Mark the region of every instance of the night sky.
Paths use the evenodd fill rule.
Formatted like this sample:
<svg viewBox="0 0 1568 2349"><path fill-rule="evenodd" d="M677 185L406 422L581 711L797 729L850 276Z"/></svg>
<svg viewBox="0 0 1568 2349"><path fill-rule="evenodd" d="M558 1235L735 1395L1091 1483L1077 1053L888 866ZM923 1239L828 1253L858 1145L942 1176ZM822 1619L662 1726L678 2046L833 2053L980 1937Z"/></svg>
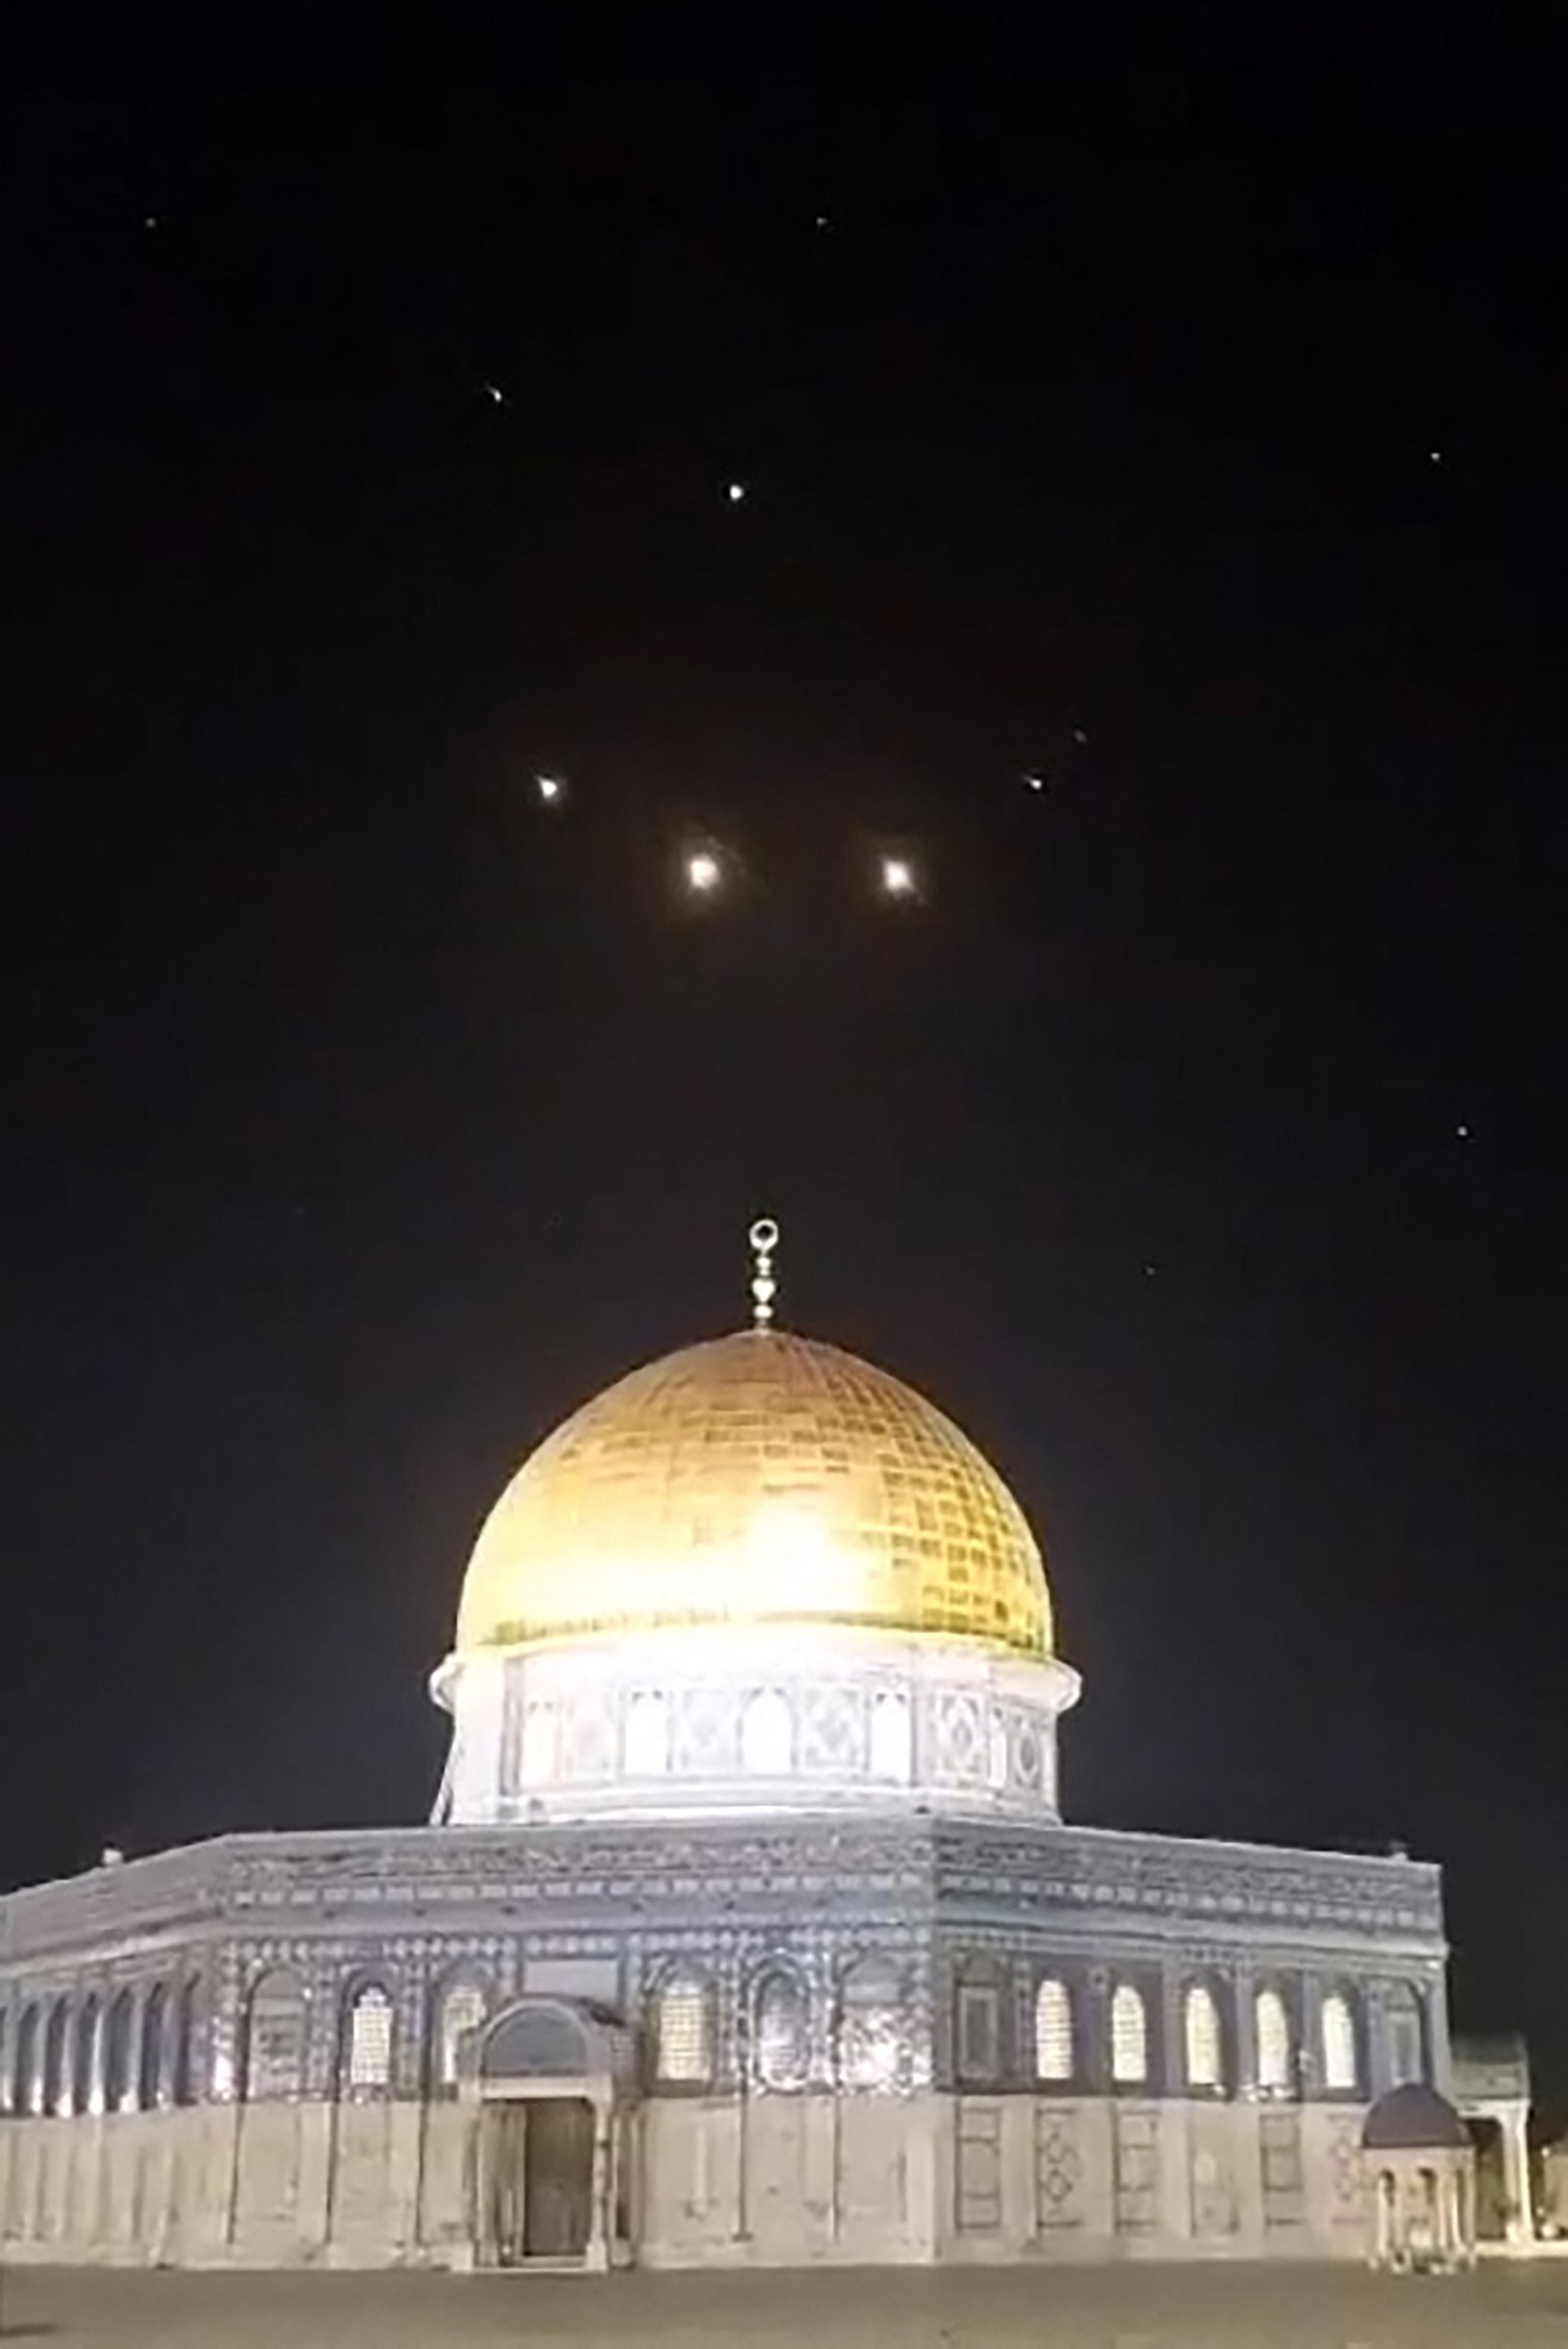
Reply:
<svg viewBox="0 0 1568 2349"><path fill-rule="evenodd" d="M1562 58L1404 40L1385 54L1140 31L856 58L766 23L575 51L519 10L513 32L393 51L319 29L297 50L189 45L38 50L10 76L3 403L5 1072L0 1879L15 1884L226 1829L418 1820L439 1777L443 1725L426 1698L479 1518L551 1423L632 1363L744 1317L748 1220L780 1218L783 1320L864 1352L937 1396L997 1460L1048 1542L1063 1650L1087 1684L1064 1739L1065 1807L1082 1822L1419 1853L1446 1866L1459 2027L1528 2031L1544 2102L1568 2102L1563 1087L1568 268ZM678 860L709 838L731 859L712 903L692 905ZM919 872L918 903L880 898L874 860L891 848Z"/></svg>

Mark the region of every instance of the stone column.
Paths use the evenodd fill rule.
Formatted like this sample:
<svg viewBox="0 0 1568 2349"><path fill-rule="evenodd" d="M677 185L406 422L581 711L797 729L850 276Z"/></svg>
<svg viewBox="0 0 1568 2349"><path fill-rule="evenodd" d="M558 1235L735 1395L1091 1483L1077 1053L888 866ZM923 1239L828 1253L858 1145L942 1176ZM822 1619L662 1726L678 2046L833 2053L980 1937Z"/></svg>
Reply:
<svg viewBox="0 0 1568 2349"><path fill-rule="evenodd" d="M1499 2119L1505 2202L1505 2239L1510 2246L1527 2246L1536 2239L1531 2202L1527 2133L1527 2108L1518 2104Z"/></svg>
<svg viewBox="0 0 1568 2349"><path fill-rule="evenodd" d="M594 2136L591 2173L590 2230L583 2263L590 2272L607 2272L611 2265L611 2249L613 2233L613 2197L614 2185L612 2135L612 2105L608 2093L595 2093L592 2098Z"/></svg>

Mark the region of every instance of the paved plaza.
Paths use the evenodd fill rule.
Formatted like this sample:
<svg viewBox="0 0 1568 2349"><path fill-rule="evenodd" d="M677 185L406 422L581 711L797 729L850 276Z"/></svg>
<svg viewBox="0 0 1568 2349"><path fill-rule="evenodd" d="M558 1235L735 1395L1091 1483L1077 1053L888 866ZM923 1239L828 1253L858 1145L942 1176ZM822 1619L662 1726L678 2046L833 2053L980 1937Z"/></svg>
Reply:
<svg viewBox="0 0 1568 2349"><path fill-rule="evenodd" d="M1 2338L8 2342L120 2344L128 2349L475 2349L506 2343L544 2349L1481 2349L1494 2341L1511 2349L1568 2349L1568 2262L1497 2263L1462 2279L1393 2279L1343 2269L1156 2268L919 2273L869 2272L463 2278L429 2276L150 2274L32 2269L6 2273Z"/></svg>

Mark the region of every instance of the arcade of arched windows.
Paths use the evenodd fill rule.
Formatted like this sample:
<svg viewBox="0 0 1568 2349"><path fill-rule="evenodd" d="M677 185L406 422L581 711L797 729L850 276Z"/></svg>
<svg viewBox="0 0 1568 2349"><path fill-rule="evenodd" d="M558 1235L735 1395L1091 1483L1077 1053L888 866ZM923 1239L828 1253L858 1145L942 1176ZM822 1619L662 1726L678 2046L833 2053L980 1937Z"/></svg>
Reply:
<svg viewBox="0 0 1568 2349"><path fill-rule="evenodd" d="M1032 2085L1041 2093L1132 2092L1264 2098L1369 2097L1383 2076L1413 2078L1429 2064L1426 1996L1418 1985L1393 1982L1372 1998L1353 1981L1183 1976L1172 1989L1167 2013L1157 1971L989 1957L955 1967L938 2063L958 2083ZM806 1968L782 1952L721 1973L705 1959L672 1959L651 1974L640 2009L647 2084L657 2092L709 2091L730 2069L723 2046L733 2031L737 2057L755 2090L777 2095L812 2088L882 2092L912 2083L920 2063L909 1969L892 1956L863 1954L831 1970ZM283 1963L252 1970L239 2000L231 2093L249 2102L325 2093L353 2100L399 2095L457 2095L466 2047L502 1999L488 1970L461 1959L400 1982L392 1969L348 1969L325 1990ZM198 1975L129 1984L98 1983L0 1997L0 2115L44 2117L142 2112L198 2103L207 2091L205 1984Z"/></svg>
<svg viewBox="0 0 1568 2349"><path fill-rule="evenodd" d="M100 1983L33 1995L19 1991L0 2013L0 2112L15 2117L56 2118L149 2111L198 2102L202 2088L201 2036L204 2014L202 1982L198 1976L118 1986Z"/></svg>

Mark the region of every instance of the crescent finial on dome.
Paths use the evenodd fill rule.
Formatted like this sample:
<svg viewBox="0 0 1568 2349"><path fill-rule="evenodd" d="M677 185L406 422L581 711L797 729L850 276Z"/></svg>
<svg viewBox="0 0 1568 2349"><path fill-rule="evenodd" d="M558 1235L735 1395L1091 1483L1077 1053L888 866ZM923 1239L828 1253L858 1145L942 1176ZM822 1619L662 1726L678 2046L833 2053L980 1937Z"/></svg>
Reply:
<svg viewBox="0 0 1568 2349"><path fill-rule="evenodd" d="M779 1242L779 1226L773 1218L761 1217L754 1221L750 1229L749 1238L753 1253L753 1273L750 1286L753 1302L753 1326L760 1332L765 1332L772 1323L777 1285L772 1269L772 1258Z"/></svg>

